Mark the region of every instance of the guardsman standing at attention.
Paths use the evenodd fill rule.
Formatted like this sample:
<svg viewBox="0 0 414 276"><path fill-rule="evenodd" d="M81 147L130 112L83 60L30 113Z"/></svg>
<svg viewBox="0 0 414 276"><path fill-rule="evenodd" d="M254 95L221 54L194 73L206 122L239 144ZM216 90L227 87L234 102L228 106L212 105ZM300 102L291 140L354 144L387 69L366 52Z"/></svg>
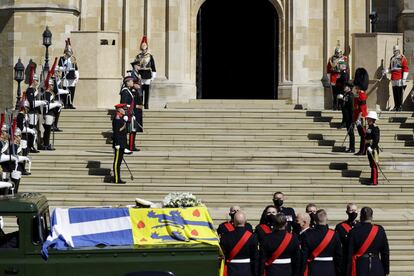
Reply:
<svg viewBox="0 0 414 276"><path fill-rule="evenodd" d="M229 210L229 212L230 220L222 223L219 226L217 230L218 235L220 236L224 233L229 232L231 232L235 230L234 223L234 216L237 212L241 211L241 208L238 206L231 206ZM253 232L253 230L251 224L246 222L245 225L247 230Z"/></svg>
<svg viewBox="0 0 414 276"><path fill-rule="evenodd" d="M136 67L140 76L142 86L142 90L144 95L144 108L147 109L149 108L150 88L151 83L156 77L156 70L155 63L153 55L149 53L148 48L148 41L146 36L143 36L141 41L140 48L141 52L136 56L136 60L132 64L135 70L134 64L138 64Z"/></svg>
<svg viewBox="0 0 414 276"><path fill-rule="evenodd" d="M360 220L361 222L350 231L349 236L347 262L347 276L364 276L368 275L377 276L384 276L389 274L389 246L387 236L383 227L379 225L372 224L373 214L373 210L369 207L362 207L360 214Z"/></svg>
<svg viewBox="0 0 414 276"><path fill-rule="evenodd" d="M287 223L286 216L282 213L276 214L275 231L265 237L260 247L260 262L259 275L272 276L299 276L301 266L300 257L300 245L296 234L290 233L285 229Z"/></svg>
<svg viewBox="0 0 414 276"><path fill-rule="evenodd" d="M407 59L401 52L400 46L398 44L393 47L393 55L390 60L390 64L388 70L384 70L384 74L391 73L391 79L394 101L394 108L390 111L402 111L403 95L404 90L406 85L407 78L409 74L409 69Z"/></svg>
<svg viewBox="0 0 414 276"><path fill-rule="evenodd" d="M342 273L346 273L346 264L345 260L347 252L349 232L359 223L356 219L358 215L357 209L357 205L353 203L349 203L346 208L346 212L348 216L348 219L337 224L335 228L335 231L339 236L342 246L342 250L344 259L343 264Z"/></svg>
<svg viewBox="0 0 414 276"><path fill-rule="evenodd" d="M135 102L135 98L133 93L134 77L130 76L126 76L123 80L123 84L122 88L120 92L120 103L126 104L128 121L127 124L127 131L129 134L129 138L128 147L129 151L138 151L135 147L135 138L137 130L136 118L134 112Z"/></svg>
<svg viewBox="0 0 414 276"><path fill-rule="evenodd" d="M378 114L374 111L370 111L367 116L368 125L368 129L366 131L365 141L366 145L368 158L371 169L371 173L370 184L374 185L378 185L378 178L379 146L378 146L380 139L380 131L379 127L375 123L378 118Z"/></svg>
<svg viewBox="0 0 414 276"><path fill-rule="evenodd" d="M124 108L126 108L126 104L115 104L116 112L112 124L113 138L114 158L113 167L114 179L114 183L124 184L127 182L122 181L120 173L120 168L122 161L124 157L124 152L127 146L127 135L126 126L127 128L126 121L129 119L125 116L125 112Z"/></svg>
<svg viewBox="0 0 414 276"><path fill-rule="evenodd" d="M246 215L242 212L237 212L234 217L234 222L235 230L231 232L227 232L222 235L220 239L220 244L225 257L225 261L224 276L254 276L258 275L258 244L256 235L246 229L245 225L246 221Z"/></svg>
<svg viewBox="0 0 414 276"><path fill-rule="evenodd" d="M304 276L319 276L323 275L336 276L340 276L342 267L342 249L338 234L333 230L329 229L327 222L327 214L325 210L321 209L316 212L316 224L313 229L306 233L302 241L302 270Z"/></svg>

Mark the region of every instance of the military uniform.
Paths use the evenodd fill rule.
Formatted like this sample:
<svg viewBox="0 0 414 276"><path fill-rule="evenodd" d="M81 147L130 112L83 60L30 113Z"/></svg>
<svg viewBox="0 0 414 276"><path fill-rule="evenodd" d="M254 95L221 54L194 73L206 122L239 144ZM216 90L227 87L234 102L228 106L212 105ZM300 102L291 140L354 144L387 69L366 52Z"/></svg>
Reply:
<svg viewBox="0 0 414 276"><path fill-rule="evenodd" d="M338 234L324 225L315 225L314 229L307 231L301 243L302 252L302 270L305 276L319 276L324 275L335 276L340 276L342 267L342 250L340 240Z"/></svg>
<svg viewBox="0 0 414 276"><path fill-rule="evenodd" d="M258 275L258 249L257 251L258 244L256 236L249 231L244 227L235 227L234 231L225 233L221 236L220 240L220 244L224 254L226 266L224 275L231 276L254 276Z"/></svg>
<svg viewBox="0 0 414 276"><path fill-rule="evenodd" d="M273 231L273 225L272 225L268 223L261 223L255 227L255 231L254 231L256 235L259 242L260 243L262 243L266 236L272 233Z"/></svg>
<svg viewBox="0 0 414 276"><path fill-rule="evenodd" d="M66 95L66 98L64 102L65 108L74 109L73 105L75 93L76 86L79 79L79 74L78 65L76 59L73 55L73 51L71 45L69 37L65 42L65 49L64 51L65 55L60 57L58 63L58 68L61 73L62 71L62 84L64 89L69 90L70 95Z"/></svg>
<svg viewBox="0 0 414 276"><path fill-rule="evenodd" d="M340 88L336 86L337 79L340 77L341 73L345 72L346 74L348 71L348 58L345 56L343 56L342 52L339 47L335 47L335 53L329 60L327 66L327 72L330 76L330 80L332 89L333 96L332 94L333 104L333 109L336 110L338 109L338 104L337 97L340 92Z"/></svg>
<svg viewBox="0 0 414 276"><path fill-rule="evenodd" d="M141 45L140 47L142 51L136 56L136 62L140 65L139 73L141 81L142 89L144 96L144 108L147 109L149 108L150 88L151 83L156 76L156 68L154 59L152 55L146 50L142 50L142 44L144 43L148 45L147 38L148 37L144 36L141 41Z"/></svg>
<svg viewBox="0 0 414 276"><path fill-rule="evenodd" d="M43 146L42 150L54 150L54 149L50 142L50 136L55 117L56 112L60 113L61 103L55 101L55 95L53 91L49 87L44 93L44 97L47 104L44 108L43 115L44 113L44 122L43 127L44 125ZM49 80L49 85L53 85L54 84L53 80Z"/></svg>
<svg viewBox="0 0 414 276"><path fill-rule="evenodd" d="M289 207L285 207L281 206L282 207L276 207L278 212L279 213L283 213L286 217L287 221L286 230L291 233L294 228L297 229L296 220L296 215L294 209Z"/></svg>
<svg viewBox="0 0 414 276"><path fill-rule="evenodd" d="M366 117L368 113L367 108L367 96L364 90L358 90L358 97L354 97L354 114L353 121L356 123L359 136L360 136L360 148L357 154L358 155L363 155L366 153L365 140L365 117Z"/></svg>
<svg viewBox="0 0 414 276"><path fill-rule="evenodd" d="M349 236L347 260L347 276L364 276L368 275L377 276L384 276L389 274L389 246L387 236L382 226L364 222L361 222L350 231ZM372 242L368 241L367 240L371 232ZM362 248L364 243L366 248ZM354 269L352 268L354 263Z"/></svg>
<svg viewBox="0 0 414 276"><path fill-rule="evenodd" d="M374 124L371 124L366 131L365 139L366 147L366 148L370 147L372 149L372 153L367 152L370 168L371 166L371 176L370 180L373 185L377 185L378 183L378 169L379 169L377 165L379 161L379 149L378 144L380 140L380 132L379 127Z"/></svg>
<svg viewBox="0 0 414 276"><path fill-rule="evenodd" d="M284 230L276 230L265 237L260 246L260 260L259 275L263 275L264 272L266 276L299 276L301 266L300 257L300 244L297 236Z"/></svg>
<svg viewBox="0 0 414 276"><path fill-rule="evenodd" d="M401 52L398 45L395 45L393 49L394 53L390 60L390 64L388 70L391 74L391 80L393 92L394 102L394 111L402 111L403 95L404 87L409 73L409 69L407 59Z"/></svg>
<svg viewBox="0 0 414 276"><path fill-rule="evenodd" d="M354 95L349 87L346 87L345 90L349 90L344 93L344 94L342 110L343 116L343 120L345 124L349 138L349 145L348 152L354 152L355 150L355 145L354 124Z"/></svg>
<svg viewBox="0 0 414 276"><path fill-rule="evenodd" d="M129 135L128 147L130 151L136 150L135 144L135 140L137 129L137 127L135 113L136 108L135 107L136 103L135 102L135 97L133 93L132 89L129 88L125 86L121 89L120 96L121 97L120 102L122 104L126 104L128 109L127 110L128 121L127 124L127 131Z"/></svg>
<svg viewBox="0 0 414 276"><path fill-rule="evenodd" d="M341 242L343 255L342 269L341 270L343 274L341 275L345 275L346 269L346 259L345 259L347 255L348 241L349 233L357 224L358 226L358 221L355 220L350 222L351 221L347 220L337 224L335 228L335 232L339 235L339 238Z"/></svg>
<svg viewBox="0 0 414 276"><path fill-rule="evenodd" d="M235 229L235 227L232 221L227 221L222 223L218 226L217 231L218 235L220 236L225 233L234 231ZM246 230L247 230L253 233L253 229L251 224L250 223L246 223L245 226Z"/></svg>
<svg viewBox="0 0 414 276"><path fill-rule="evenodd" d="M126 123L124 119L122 114L117 112L113 119L112 126L113 136L114 160L113 165L114 179L114 183L126 183L121 180L120 169L124 154L124 150L126 149L127 145L127 136ZM125 104L119 104L114 107L121 108L125 107Z"/></svg>

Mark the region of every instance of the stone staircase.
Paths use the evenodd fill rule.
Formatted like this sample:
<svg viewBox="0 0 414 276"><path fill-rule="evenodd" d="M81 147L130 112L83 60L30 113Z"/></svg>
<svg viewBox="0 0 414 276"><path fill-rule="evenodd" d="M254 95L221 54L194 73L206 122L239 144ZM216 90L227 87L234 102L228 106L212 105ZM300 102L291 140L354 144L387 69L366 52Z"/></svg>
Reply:
<svg viewBox="0 0 414 276"><path fill-rule="evenodd" d="M134 176L134 181L129 180L127 168L122 165L122 177L129 183L122 185L109 183L113 154L109 140L111 129L111 113L106 110L63 110L60 125L64 132L54 134L56 151L33 155L32 175L22 180L21 191L37 191L46 195L52 207L63 206L112 206L133 204L135 196L158 202L170 191L191 191L207 205L216 224L225 219L230 205L237 204L244 208L251 223L256 224L265 205L270 204L273 191L283 191L287 196L286 205L294 207L297 212L302 211L307 203L315 203L321 208L327 209L331 226L345 218L345 205L349 202L355 202L360 207L367 205L374 208L375 222L385 226L391 245L392 275L414 275L414 147L413 136L414 118L412 113L406 112L395 113L387 112L380 113L381 143L381 166L390 183L380 176L380 185L376 187L364 185L364 179L369 177L370 171L366 156L356 156L344 153L343 140L347 130L339 128L342 115L338 112L324 111L296 110L285 101L205 100L194 100L187 103L169 103L166 109L144 111L144 121L145 131L136 138L141 151L125 157Z"/></svg>

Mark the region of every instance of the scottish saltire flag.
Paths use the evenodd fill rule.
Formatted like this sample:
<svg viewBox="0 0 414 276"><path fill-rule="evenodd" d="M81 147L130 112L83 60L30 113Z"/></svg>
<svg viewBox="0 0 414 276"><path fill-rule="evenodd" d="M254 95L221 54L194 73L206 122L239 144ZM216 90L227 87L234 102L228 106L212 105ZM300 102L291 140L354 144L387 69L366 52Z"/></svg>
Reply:
<svg viewBox="0 0 414 276"><path fill-rule="evenodd" d="M129 245L133 244L133 240L130 216L127 208L72 208L68 209L56 208L53 212L51 218L51 233L42 247L42 254L47 260L48 254L48 248L51 247L61 250L70 247L76 247L95 246L100 244L109 245Z"/></svg>
<svg viewBox="0 0 414 276"><path fill-rule="evenodd" d="M56 208L52 214L51 219L51 233L42 247L42 255L46 260L48 256L48 248L51 247L60 250L70 247L77 247L94 246L102 244L110 246L121 245L140 245L196 243L205 243L219 247L219 239L213 225L213 222L206 207L191 207L189 208L161 208L157 209L145 208L74 208L67 209Z"/></svg>

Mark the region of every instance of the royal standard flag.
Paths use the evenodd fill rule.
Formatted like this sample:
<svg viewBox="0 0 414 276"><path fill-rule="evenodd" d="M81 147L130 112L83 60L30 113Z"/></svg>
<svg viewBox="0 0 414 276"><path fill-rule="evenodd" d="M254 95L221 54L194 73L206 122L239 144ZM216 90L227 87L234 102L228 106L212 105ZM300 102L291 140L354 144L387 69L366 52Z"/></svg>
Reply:
<svg viewBox="0 0 414 276"><path fill-rule="evenodd" d="M217 246L219 247L219 238L214 228L212 220L206 207L191 207L187 208L175 208L143 209L133 208L129 209L131 220L134 244L144 245L159 244L196 243L204 243Z"/></svg>

